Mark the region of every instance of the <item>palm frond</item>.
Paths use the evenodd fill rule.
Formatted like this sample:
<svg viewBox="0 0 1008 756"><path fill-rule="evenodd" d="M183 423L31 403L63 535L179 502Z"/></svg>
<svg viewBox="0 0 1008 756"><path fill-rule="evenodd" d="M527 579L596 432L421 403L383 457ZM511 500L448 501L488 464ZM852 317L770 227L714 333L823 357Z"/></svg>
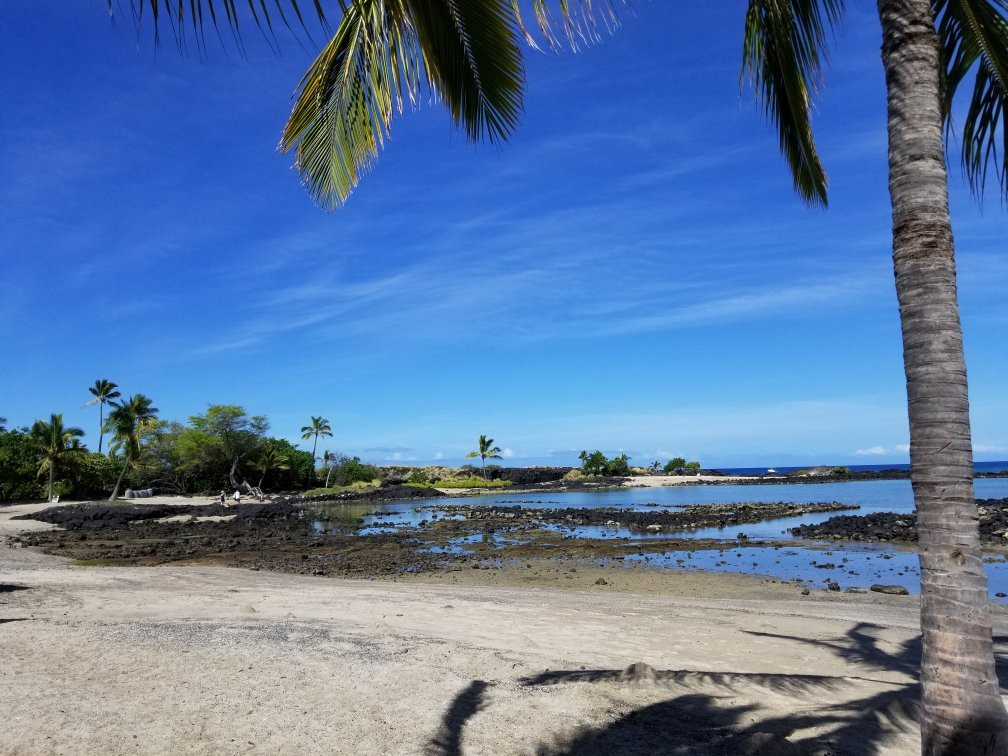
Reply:
<svg viewBox="0 0 1008 756"><path fill-rule="evenodd" d="M619 25L617 6L630 6L630 0L564 0L531 0L531 12L540 33L551 50L558 51L565 42L573 50L594 44L602 38L602 29L611 34ZM519 0L511 0L512 11L522 33L529 45L540 50L536 37L525 22L522 14Z"/></svg>
<svg viewBox="0 0 1008 756"><path fill-rule="evenodd" d="M1008 69L1008 0L932 0L941 47L943 67L943 99L942 104L947 136L953 135L952 108L957 91L970 72L976 70L973 89L962 130L962 168L973 193L978 198L983 194L988 173L993 172L1003 192L1008 191Z"/></svg>
<svg viewBox="0 0 1008 756"><path fill-rule="evenodd" d="M423 82L447 107L456 125L462 127L471 141L506 139L516 127L521 110L524 85L523 65L517 42L519 30L508 0L487 0L475 3L423 0L355 0L347 5L337 31L303 77L280 143L281 151L295 151L295 164L314 200L331 209L342 204L375 160L388 135L394 115L402 112L406 98L415 108Z"/></svg>
<svg viewBox="0 0 1008 756"><path fill-rule="evenodd" d="M314 15L324 31L328 34L327 19L321 0L214 0L130 0L130 13L136 33L139 39L149 16L155 46L160 44L162 30L166 25L170 30L176 45L183 53L192 44L201 55L206 50L205 35L207 27L212 27L223 45L222 30L230 33L239 49L243 50L243 19L260 31L273 49L278 49L273 25L282 25L296 37L302 32L310 41L311 35L306 17ZM118 0L108 0L108 13L115 20ZM314 13L306 9L310 4Z"/></svg>
<svg viewBox="0 0 1008 756"><path fill-rule="evenodd" d="M827 36L840 22L844 4L843 0L750 0L746 15L741 80L743 87L747 74L765 118L778 129L780 147L791 169L795 191L809 204L826 206L828 181L815 146L810 119L811 100L818 93L824 61L827 57Z"/></svg>

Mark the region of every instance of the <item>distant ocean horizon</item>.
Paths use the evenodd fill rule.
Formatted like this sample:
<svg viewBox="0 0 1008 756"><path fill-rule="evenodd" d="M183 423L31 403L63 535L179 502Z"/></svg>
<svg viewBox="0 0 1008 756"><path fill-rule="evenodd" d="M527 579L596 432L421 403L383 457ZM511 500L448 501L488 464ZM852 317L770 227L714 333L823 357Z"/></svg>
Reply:
<svg viewBox="0 0 1008 756"><path fill-rule="evenodd" d="M886 464L853 464L843 465L857 472L866 472L890 470L909 470L909 463L890 463ZM991 472L1008 472L1008 461L974 461L974 473ZM725 473L735 475L757 475L766 474L769 468L765 467L718 467L713 468ZM802 465L800 466L777 466L772 468L779 473L790 473L817 466L815 465Z"/></svg>

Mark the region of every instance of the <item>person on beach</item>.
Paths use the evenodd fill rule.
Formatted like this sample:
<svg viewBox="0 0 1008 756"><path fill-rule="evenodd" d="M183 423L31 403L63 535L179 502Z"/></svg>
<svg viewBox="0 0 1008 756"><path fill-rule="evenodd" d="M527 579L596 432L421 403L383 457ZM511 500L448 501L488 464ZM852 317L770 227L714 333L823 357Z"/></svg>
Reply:
<svg viewBox="0 0 1008 756"><path fill-rule="evenodd" d="M235 489L234 496L233 496L235 504L240 504L241 502L241 497L240 490Z"/></svg>
<svg viewBox="0 0 1008 756"><path fill-rule="evenodd" d="M221 505L224 506L225 504L226 499L226 495L224 490L221 490L220 493L219 500Z"/></svg>

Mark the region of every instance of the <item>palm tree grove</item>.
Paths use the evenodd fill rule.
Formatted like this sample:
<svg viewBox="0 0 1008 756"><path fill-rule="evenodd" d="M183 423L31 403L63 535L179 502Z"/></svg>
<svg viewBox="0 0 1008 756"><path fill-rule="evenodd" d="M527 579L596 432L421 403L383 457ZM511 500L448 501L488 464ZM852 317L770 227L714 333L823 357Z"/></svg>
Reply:
<svg viewBox="0 0 1008 756"><path fill-rule="evenodd" d="M0 123L0 242L5 250L5 403L0 420L0 624L5 652L0 753L581 754L1008 754L1008 430L1004 214L1008 191L1008 0L762 0L705 4L618 0L110 0L103 6L44 1L5 8L0 82L15 108Z"/></svg>

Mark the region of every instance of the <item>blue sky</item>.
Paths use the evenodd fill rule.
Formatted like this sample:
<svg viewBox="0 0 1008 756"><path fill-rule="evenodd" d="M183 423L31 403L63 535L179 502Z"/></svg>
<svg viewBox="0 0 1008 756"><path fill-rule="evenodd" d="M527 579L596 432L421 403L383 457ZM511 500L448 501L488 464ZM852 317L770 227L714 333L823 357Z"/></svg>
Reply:
<svg viewBox="0 0 1008 756"><path fill-rule="evenodd" d="M509 464L573 463L580 448L627 451L638 464L681 454L712 466L905 461L908 436L898 316L892 279L880 34L872 3L852 3L836 43L815 118L816 137L831 180L830 210L809 210L796 198L775 138L737 82L744 3L679 4L640 2L606 43L574 55L528 54L526 113L515 139L500 147L469 145L439 106L429 103L397 120L387 149L344 209L329 215L314 206L276 144L308 52L284 37L279 59L251 37L247 60L212 46L207 60L180 57L169 40L157 53L146 37L138 44L126 17L111 26L102 0L77 3L47 0L5 8L0 34L0 297L2 415L15 427L57 410L96 441L97 412L82 408L94 379L108 376L127 393L148 393L164 418L183 419L213 403L234 403L270 417L274 434L295 440L311 414L328 416L336 433L329 447L374 462L458 462L484 432L507 450ZM996 193L978 209L954 164L950 184L977 460L1008 458L1007 270L1002 260L1006 220Z"/></svg>

